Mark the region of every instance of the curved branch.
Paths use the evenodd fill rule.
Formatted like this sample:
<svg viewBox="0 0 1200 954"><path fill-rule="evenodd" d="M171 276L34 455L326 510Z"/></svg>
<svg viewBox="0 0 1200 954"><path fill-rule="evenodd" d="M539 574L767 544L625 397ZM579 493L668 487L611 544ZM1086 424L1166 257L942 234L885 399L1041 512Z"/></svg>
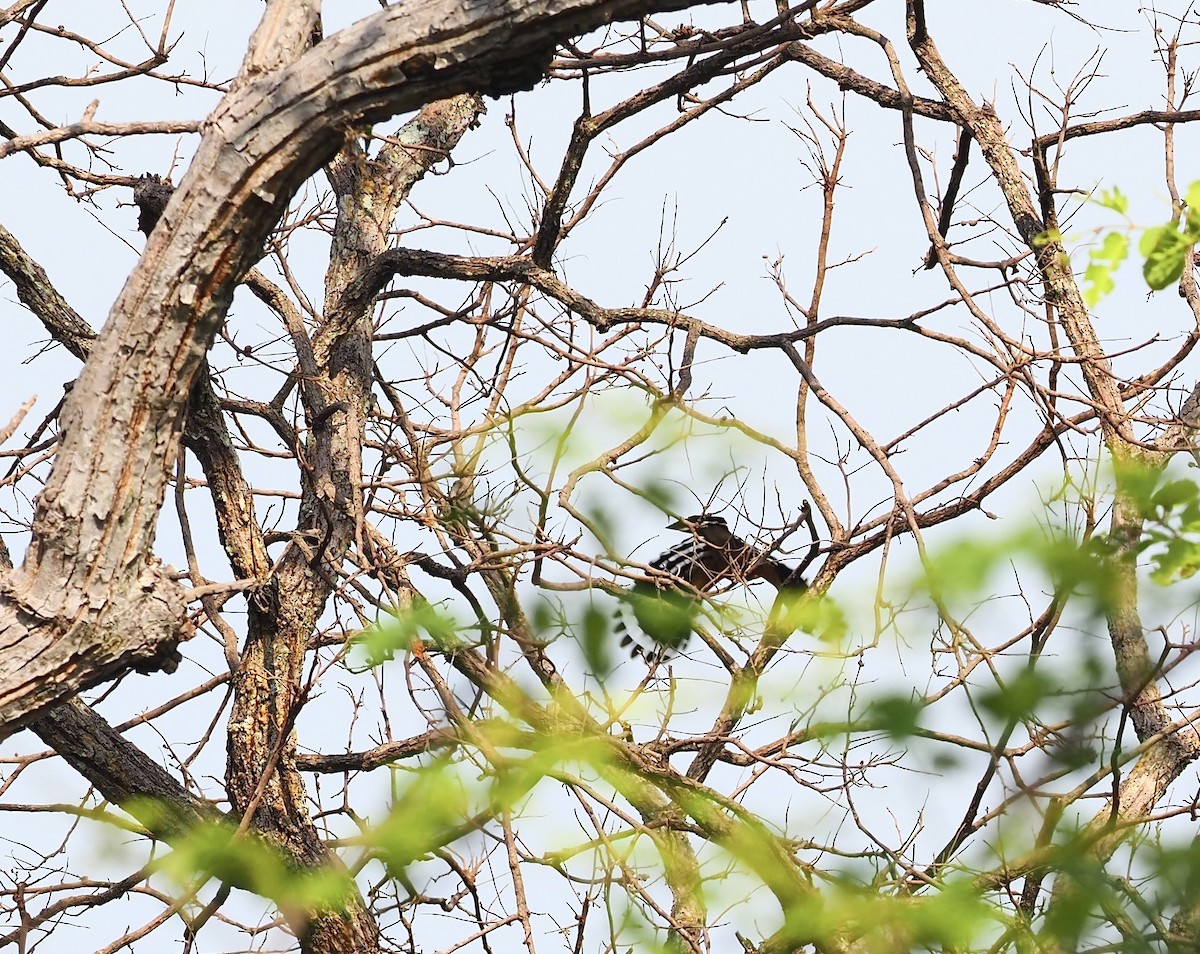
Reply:
<svg viewBox="0 0 1200 954"><path fill-rule="evenodd" d="M0 739L12 733L33 713L135 665L168 667L175 642L191 635L184 623L185 600L177 582L148 555L166 483L166 462L173 460L189 389L241 278L261 253L262 245L299 186L339 149L350 126L374 122L433 100L471 90L502 94L532 85L542 75L557 41L620 17L689 6L680 0L575 0L468 5L436 0L391 7L332 37L285 67L274 68L311 43L315 3L272 2L235 86L206 122L198 152L116 303L61 416L63 435L56 463L38 505L26 565L0 584L0 644L7 649L0 667Z"/></svg>

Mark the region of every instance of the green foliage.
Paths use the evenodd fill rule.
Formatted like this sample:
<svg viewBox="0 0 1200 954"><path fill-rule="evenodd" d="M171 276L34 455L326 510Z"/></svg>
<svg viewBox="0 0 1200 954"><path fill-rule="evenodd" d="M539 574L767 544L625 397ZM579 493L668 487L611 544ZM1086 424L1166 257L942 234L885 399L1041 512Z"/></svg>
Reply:
<svg viewBox="0 0 1200 954"><path fill-rule="evenodd" d="M994 913L969 881L960 880L939 886L937 890L912 902L898 899L882 906L882 918L878 910L871 912L879 921L874 931L882 946L892 942L890 950L901 949L894 944L897 939L904 939L903 949L961 949L971 946L994 918Z"/></svg>
<svg viewBox="0 0 1200 954"><path fill-rule="evenodd" d="M560 732L531 733L499 720L485 724L475 723L472 734L479 746L490 755L494 770L481 778L473 765L449 754L411 772L406 783L399 788L385 821L365 832L360 842L385 864L392 876L403 878L408 865L480 829L485 823L515 811L541 781L558 773L564 765L603 766L608 757L603 741L587 739L563 726ZM502 757L498 748L520 744L530 751L523 757Z"/></svg>
<svg viewBox="0 0 1200 954"><path fill-rule="evenodd" d="M1190 184L1186 197L1186 208L1181 216L1176 216L1167 224L1146 230L1139 245L1139 250L1145 258L1143 273L1148 286L1154 290L1160 290L1178 281L1181 276L1191 250L1200 240L1200 181Z"/></svg>
<svg viewBox="0 0 1200 954"><path fill-rule="evenodd" d="M979 701L984 708L1004 720L1023 720L1029 718L1046 698L1054 698L1060 690L1059 684L1039 669L1026 667L1018 671L1016 675L993 689L980 694Z"/></svg>
<svg viewBox="0 0 1200 954"><path fill-rule="evenodd" d="M1053 836L1044 872L1080 889L1052 907L1053 918L1024 920L972 878L944 866L919 883L883 866L858 879L825 870L817 883L798 859L796 843L750 812L650 760L630 759L607 736L589 737L583 724L551 704L553 724L473 722L463 730L461 748L400 777L391 807L383 821L365 830L357 843L406 886L413 865L524 810L543 779L593 786L617 803L638 804L639 785L648 785L652 799L667 799L671 826L722 850L737 874L763 886L780 906L782 946L839 945L850 936L861 951L981 949L1000 936L1021 935L1052 947L1059 938L1073 941L1097 923L1097 908L1123 902L1083 844L1062 831ZM976 718L1000 739L1017 723L1055 765L1065 770L1096 765L1103 694L1095 690L1105 675L1095 657L1005 659L1002 654L966 681ZM975 535L934 553L915 588L928 593L939 610L962 600L975 606L994 588L995 575L1033 568L1062 600L1075 595L1095 614L1111 610L1120 550L1102 537L1076 536L1060 527L1028 526L1006 533ZM1150 528L1145 540L1161 582L1188 577L1200 566L1200 490L1189 480L1164 481L1158 470L1133 467L1116 472L1117 486L1136 501ZM270 897L310 891L335 899L346 883L296 881L273 860L239 846L218 829L194 835L171 857L181 879L201 872L237 882ZM605 679L614 665L611 605L600 599L569 613L556 600L535 598L529 612L534 628L549 640L564 634L576 638L592 672ZM838 734L861 737L868 732L917 746L936 746L938 731L922 726L927 701L917 691L858 697ZM454 625L436 609L424 605L368 632L358 643L372 665L391 658L423 635L449 653L459 645ZM775 632L801 631L831 644L844 641L849 625L841 608L830 599L798 591L780 594L770 620ZM698 605L691 594L653 588L625 595L646 629L669 633L689 632ZM611 870L628 863L630 837L647 850L668 851L653 825L626 827L618 820L611 835L571 854L594 853L594 868ZM1108 279L1128 250L1106 241L1109 251L1092 255ZM1106 207L1123 212L1124 196L1108 195ZM1183 881L1190 854L1174 865ZM630 891L630 915L637 911L636 894ZM1091 275L1092 284L1104 293L1103 280ZM596 512L598 525L607 523L607 513ZM551 853L549 863L566 865ZM646 950L655 942L647 931Z"/></svg>
<svg viewBox="0 0 1200 954"><path fill-rule="evenodd" d="M1135 461L1114 467L1114 473L1124 495L1131 501L1144 525L1133 549L1138 556L1145 555L1153 566L1150 579L1163 586L1191 578L1200 568L1200 486L1191 478L1172 478L1162 468L1145 466Z"/></svg>
<svg viewBox="0 0 1200 954"><path fill-rule="evenodd" d="M578 629L581 637L581 644L587 664L591 672L603 676L611 672L614 664L612 641L611 615L595 603L589 601Z"/></svg>
<svg viewBox="0 0 1200 954"><path fill-rule="evenodd" d="M232 822L223 820L199 824L183 835L172 840L172 851L157 862L157 868L184 886L198 879L214 878L273 900L282 910L338 910L356 890L348 873L339 867L316 870L298 870L288 863L286 856L264 840L239 833ZM144 803L137 806L138 815L153 814L153 805Z"/></svg>
<svg viewBox="0 0 1200 954"><path fill-rule="evenodd" d="M1085 281L1084 298L1089 307L1095 307L1103 297L1111 293L1115 288L1114 274L1128 256L1129 240L1123 233L1112 231L1105 236L1099 248L1092 249L1089 253L1089 263L1084 276Z"/></svg>
<svg viewBox="0 0 1200 954"><path fill-rule="evenodd" d="M660 480L650 480L643 486L641 491L646 501L665 514L675 512L679 505L676 488L670 484Z"/></svg>
<svg viewBox="0 0 1200 954"><path fill-rule="evenodd" d="M1143 272L1146 283L1153 290L1161 290L1176 282L1182 274L1189 250L1200 237L1200 232L1193 234L1186 230L1181 233L1177 220L1167 224L1146 229L1139 243L1139 250L1145 260Z"/></svg>
<svg viewBox="0 0 1200 954"><path fill-rule="evenodd" d="M919 728L919 720L924 707L923 702L912 693L879 696L869 701L867 712L867 723L874 725L878 725L892 738L903 740L915 734Z"/></svg>
<svg viewBox="0 0 1200 954"><path fill-rule="evenodd" d="M1086 840L1073 836L1060 845L1054 859L1054 869L1057 875L1068 887L1060 891L1058 902L1049 907L1039 933L1046 950L1074 949L1080 937L1092 922L1092 915L1097 907L1112 908L1115 899L1111 884L1102 867L1088 850Z"/></svg>
<svg viewBox="0 0 1200 954"><path fill-rule="evenodd" d="M1129 203L1128 197L1123 194L1119 187L1114 186L1111 190L1106 188L1091 197L1091 201L1096 204L1109 209L1123 216L1128 215Z"/></svg>
<svg viewBox="0 0 1200 954"><path fill-rule="evenodd" d="M799 946L807 941L837 949L844 947L838 940L850 936L857 940L856 949L866 952L890 952L924 950L966 950L976 943L982 933L997 922L997 912L982 897L978 889L965 879L927 886L927 892L917 896L895 896L881 893L876 885L858 885L847 879L841 879L828 890L800 901L790 912L785 932Z"/></svg>
<svg viewBox="0 0 1200 954"><path fill-rule="evenodd" d="M1129 237L1121 231L1110 231L1102 238L1099 246L1090 250L1088 265L1085 270L1083 296L1088 307L1093 308L1106 296L1115 289L1115 274L1129 255ZM1127 217L1129 205L1128 198L1115 186L1112 190L1104 189L1091 197L1092 202ZM1064 237L1056 230L1047 230L1046 239L1062 243Z"/></svg>
<svg viewBox="0 0 1200 954"><path fill-rule="evenodd" d="M911 938L910 945L940 949L960 949L971 945L994 918L994 911L983 900L977 888L967 880L961 879L938 886L939 890L915 904L910 911L901 911Z"/></svg>
<svg viewBox="0 0 1200 954"><path fill-rule="evenodd" d="M824 595L818 596L808 591L797 590L780 594L778 600L779 619L777 627L788 633L795 631L804 632L827 644L836 645L845 640L849 627L844 611L834 599Z"/></svg>
<svg viewBox="0 0 1200 954"><path fill-rule="evenodd" d="M1139 244L1139 252L1143 259L1143 277L1149 288L1157 292L1179 281L1192 249L1200 240L1200 180L1188 186L1183 212L1164 224L1143 229ZM1130 242L1128 232L1135 230L1131 221L1123 231L1111 230L1103 234L1098 246L1090 249L1083 279L1083 298L1091 309L1115 289L1115 274L1128 257ZM1129 214L1129 198L1118 188L1100 190L1090 201L1127 219ZM1039 248L1051 243L1064 244L1065 238L1058 229L1048 229L1034 240L1034 245Z"/></svg>
<svg viewBox="0 0 1200 954"><path fill-rule="evenodd" d="M1154 567L1151 573L1151 579L1163 586L1193 577L1200 568L1200 487L1192 480L1179 479L1167 482L1157 489L1149 499L1145 514L1146 524L1139 549L1147 550Z"/></svg>
<svg viewBox="0 0 1200 954"><path fill-rule="evenodd" d="M1193 838L1187 845L1167 846L1154 842L1146 846L1149 866L1156 872L1155 891L1159 909L1181 903L1194 904L1200 895L1200 839Z"/></svg>
<svg viewBox="0 0 1200 954"><path fill-rule="evenodd" d="M431 851L455 840L461 835L464 821L471 813L470 798L457 769L449 758L443 758L412 773L407 784L395 797L388 817L365 836L365 840L394 877L403 877L407 866Z"/></svg>
<svg viewBox="0 0 1200 954"><path fill-rule="evenodd" d="M363 659L362 668L372 668L393 659L398 651L408 651L423 633L442 652L452 652L462 645L456 634L457 628L451 620L432 605L422 604L408 610L396 611L390 619L364 631L355 641L355 648Z"/></svg>
<svg viewBox="0 0 1200 954"><path fill-rule="evenodd" d="M1163 478L1162 468L1146 466L1135 458L1121 460L1113 460L1111 464L1113 477L1124 496L1134 504L1143 517L1149 516L1153 506L1153 498L1160 488Z"/></svg>
<svg viewBox="0 0 1200 954"><path fill-rule="evenodd" d="M917 590L928 589L938 600L951 601L960 598L972 598L985 589L995 573L1019 563L1030 563L1048 577L1055 592L1082 597L1098 614L1110 607L1114 592L1115 574L1104 541L1095 539L1079 541L1061 529L1028 527L1006 534L998 534L988 537L969 536L933 553L924 573L915 583Z"/></svg>
<svg viewBox="0 0 1200 954"><path fill-rule="evenodd" d="M544 594L533 597L530 621L539 638L548 644L564 636L577 639L587 661L589 671L603 678L613 670L615 656L613 649L611 607L599 601L590 601L583 607L581 615L576 619L570 619L560 601L548 599Z"/></svg>
<svg viewBox="0 0 1200 954"><path fill-rule="evenodd" d="M699 601L694 593L670 587L643 586L639 584L626 597L642 630L669 650L679 650L692 633L695 617L699 609Z"/></svg>
<svg viewBox="0 0 1200 954"><path fill-rule="evenodd" d="M1052 228L1044 231L1034 237L1033 243L1036 248L1041 248L1052 243L1061 243L1065 242L1065 238L1061 231L1057 229Z"/></svg>

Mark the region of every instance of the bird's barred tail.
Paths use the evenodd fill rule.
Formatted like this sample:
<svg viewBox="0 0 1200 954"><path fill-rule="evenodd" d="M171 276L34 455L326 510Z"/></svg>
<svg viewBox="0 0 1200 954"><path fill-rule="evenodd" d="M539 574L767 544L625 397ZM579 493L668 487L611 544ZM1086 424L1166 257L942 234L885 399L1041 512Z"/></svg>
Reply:
<svg viewBox="0 0 1200 954"><path fill-rule="evenodd" d="M614 634L619 637L619 645L623 650L627 650L631 658L641 658L648 663L657 662L671 654L672 650L659 644L651 637L644 632L634 619L628 621L626 614L632 614L632 609L622 603L614 613Z"/></svg>

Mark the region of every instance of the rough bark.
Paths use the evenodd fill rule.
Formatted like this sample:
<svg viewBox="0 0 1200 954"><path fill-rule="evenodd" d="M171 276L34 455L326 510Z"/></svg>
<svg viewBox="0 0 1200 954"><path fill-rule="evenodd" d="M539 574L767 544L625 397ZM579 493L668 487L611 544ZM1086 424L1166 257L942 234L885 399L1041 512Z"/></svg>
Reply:
<svg viewBox="0 0 1200 954"><path fill-rule="evenodd" d="M261 252L263 242L300 184L336 153L354 124L375 122L433 100L471 90L498 94L529 86L541 76L556 41L619 17L689 5L680 1L574 0L564 3L460 4L431 0L381 10L290 63L292 53L311 42L316 4L271 3L234 88L209 118L197 153L112 310L61 416L62 437L54 468L38 503L31 546L23 566L0 582L0 739L14 732L35 714L85 688L135 667L169 666L176 642L188 638L183 589L148 555L191 384L232 298L233 290Z"/></svg>
<svg viewBox="0 0 1200 954"><path fill-rule="evenodd" d="M298 539L308 539L309 545L294 544L280 560L276 573L250 603L247 638L234 679L234 703L228 727L228 791L236 811L253 819L255 829L280 838L305 865L338 866L337 857L324 846L308 812L306 787L295 763L294 720L304 702L304 670L308 641L331 593L337 569L352 545L363 546L362 445L372 378L371 322L374 310L374 297L348 298L343 292L388 248L394 215L414 184L456 145L484 108L478 96L466 95L428 105L373 160L351 139L327 166L338 207L327 276L324 317L312 343L295 315L288 323L302 368L300 392L308 424ZM378 946L377 927L359 897L342 910L318 913L303 926L302 947L311 951L370 950Z"/></svg>
<svg viewBox="0 0 1200 954"><path fill-rule="evenodd" d="M779 348L803 375L798 412L810 397L827 400L812 370L811 346L819 333L835 324L914 329L927 313L885 320L820 317L816 291L805 323L771 335L738 333L666 308L606 308L570 288L553 270L560 242L587 213L588 201L570 211L587 149L606 122L637 113L640 104L677 98L685 118L719 101L715 97L693 107L684 100L696 86L743 64L752 51L767 58L771 69L792 59L832 78L843 87L902 115L907 150L917 167L911 127L915 115L956 124L960 143L977 138L1035 265L1033 283L1041 279L1048 319L1064 326L1080 363L1091 392L1072 419L1048 415L1042 431L1019 458L959 497L918 512L915 508L964 477L962 473L918 495L905 492L897 477L893 509L872 515L845 532L831 519L829 560L814 582L814 592L822 592L839 569L906 532L920 539L920 530L974 509L1064 433L1100 419L1112 455L1139 456L1160 466L1166 459L1128 441L1130 385L1117 386L1072 277L1058 256L1040 254L1042 230L1054 226L1054 193L1030 191L1011 137L988 107L975 104L942 61L915 14L911 38L914 50L945 101L913 98L898 74L895 90L864 77L794 42L829 28L862 38L871 32L848 19L856 0L816 11L814 2L780 14L792 20L775 35L750 24L696 39L696 51L681 46L673 51L688 60L687 69L604 114L591 115L589 98L557 180L546 190L541 220L529 242L516 242L519 254L489 259L388 247L391 216L413 182L462 135L480 103L466 94L428 105L389 145L370 159L355 139L355 122L387 114L414 89L447 91L469 81L494 90L522 82L536 70L514 56L513 44L527 43L525 56L539 69L550 40L535 34L558 16L588 17L632 5L570 3L545 10L535 4L522 34L501 53L480 52L478 35L493 30L507 37L527 8L507 7L509 20L498 26L492 6L478 5L432 18L439 5L421 2L370 20L379 37L357 27L301 56L319 31L314 4L290 0L271 2L231 93L214 117L195 169L168 205L162 225L154 230L142 268L178 269L161 280L152 273L122 299L129 312L115 311L95 356L106 368L89 370L64 419L69 423L62 460L84 461L87 478L95 482L122 466L115 488L94 490L69 474L57 475L39 513L38 537L25 574L13 574L10 583L42 584L46 605L38 608L51 621L17 620L10 628L17 637L40 624L70 652L73 638L92 639L110 613L131 613L133 641L147 638L138 613L156 610L153 637L169 647L181 592L148 558L150 531L164 489L153 467L170 463L186 395L190 392L182 439L199 459L216 513L217 530L235 576L250 584L245 646L228 637L225 646L234 703L228 728L226 789L235 819L252 837L265 834L299 870L345 871L312 819L311 799L299 771L358 771L435 746L463 745L479 756L484 775L503 776L515 753L536 752L547 738L594 741L604 754L595 767L624 801L605 806L627 833L652 842L661 862L660 892L642 894L676 950L701 950L708 943L709 915L704 896L710 885L710 858L696 850L707 841L756 874L780 904L783 926L759 948L783 953L811 946L830 951L872 950L881 944L908 949L901 938L886 938L870 924L820 925L820 916L808 917L822 902L806 859L821 852L819 845L789 838L787 827L770 831L739 803L743 789L726 798L705 782L717 761L756 773L788 767L789 750L829 736L795 722L776 745L752 748L749 713L758 710L757 680L790 631L784 613L774 612L758 647L740 667L727 652L722 658L731 677L724 705L710 732L677 734L666 718L653 742L634 742L635 731L615 718L601 726L588 695L571 691L568 670L555 668L559 658L530 621L518 585L531 562L536 583L544 554L563 555L573 548L545 532L547 507L543 507L537 534L527 539L478 510L472 516L472 463L459 475L456 461L432 477L412 465L426 510L395 508L414 524L435 523L445 547L437 556L401 552L371 524L387 506L363 513L382 480L371 474L370 452L390 453L394 446L376 437L388 424L405 431L416 461L423 432L407 429L405 395L389 393L388 376L372 367L371 321L375 298L395 275L428 275L479 282L490 296L493 283L511 283L512 314L545 319L535 310L545 303L532 289L564 306L570 331L617 331L635 324L686 331L685 366L663 394L649 388L663 406L680 407L690 385L692 360L697 340L742 352ZM468 645L444 653L414 644L407 665L424 668L430 687L440 694L441 708L426 709L431 723L444 716L449 725L404 742L385 741L369 753L352 756L298 756L292 728L312 689L307 679L327 657L312 653L315 646L327 648L339 638L330 627L313 637L334 594L352 599L358 572L371 573L380 591L404 606L420 599L405 575L409 558L456 585L478 611L480 639L487 653ZM1086 831L1094 857L1106 857L1121 841L1126 826L1136 826L1153 813L1171 782L1195 756L1195 739L1184 724L1171 722L1155 681L1162 674L1150 657L1137 607L1137 554L1143 528L1136 500L1119 492L1110 527L1119 573L1109 630L1128 715L1142 745L1132 765L1112 764L1114 797ZM165 818L152 811L142 816L154 836L169 840L184 836L197 821L219 816L76 700L36 712L27 724L109 799L137 813L139 797L150 795L170 809ZM251 266L300 174L323 163L338 199L338 214L323 303L314 334L288 296ZM250 401L221 403L203 354L239 279L276 313L291 336L298 366L293 370L277 365L289 380L270 405ZM241 472L238 446L230 439L225 414L235 406L255 404L295 457L302 497L296 527L270 538L291 540L276 560L271 557L254 505L255 493ZM90 330L51 289L47 278L7 233L0 232L0 269L17 274L17 292L67 346L84 358L92 349ZM286 912L305 951L372 951L380 948L379 930L364 899L355 895L342 908ZM898 901L923 890L933 895L948 861L984 826L977 797L951 840L925 871L917 870L906 847L889 852L897 876L882 891L895 890ZM988 889L1010 890L1017 869L1032 882L1041 871L1057 871L1063 891L1070 888L1069 876L1040 847L1010 867L1005 859L988 876ZM529 324L504 324L510 313L480 309L476 328L503 340L500 347L515 352L520 341L531 341ZM88 583L95 565L95 586L79 597L81 608L60 595L61 613L53 601L51 572L85 566ZM957 189L947 188L940 229L929 226L934 255L953 282L950 232ZM528 726L511 725L502 743L478 719L486 695ZM1012 758L1015 778L1017 760L1025 753L1011 749L1005 732L992 753L990 740L976 745L991 761L978 790L982 798L997 766ZM443 663L466 678L475 697L468 709L439 678ZM103 665L116 672L142 654L150 664L163 658L150 641ZM304 420L295 426L269 416L292 398L298 392ZM394 409L392 420L370 406L372 372ZM93 408L107 401L126 410L117 433L104 433L106 411ZM525 664L535 677L529 687L510 672L500 647L517 652L513 669ZM997 389L1007 376L1015 382L1024 364L1000 358L998 381L980 390ZM801 479L808 485L812 471L804 471L805 442L802 435L793 447L780 447L801 466ZM834 731L860 735L882 729L869 718ZM559 502L566 511L579 500L571 495L581 466L564 486ZM482 608L468 585L480 582L496 607ZM70 673L64 692L101 676ZM697 752L686 772L671 763L673 755ZM505 837L513 837L507 806L487 821L503 821ZM802 700L825 689L806 680L795 695ZM1025 792L1035 804L1049 788L1040 781ZM365 424L372 419L372 445L364 468ZM591 471L617 463L618 453L603 454ZM928 193L914 173L918 203L925 209ZM1177 918L1179 929L1195 933L1186 910ZM884 469L902 440L879 454ZM867 767L842 764L843 780ZM431 32L413 39L413 23L425 23ZM399 904L418 906L431 900L415 894ZM385 918L388 902L373 894L373 905ZM504 384L483 375L496 395L504 395ZM475 319L447 308L448 322ZM838 175L835 163L825 184L831 195ZM83 507L73 499L83 488L93 495ZM372 591L364 617L384 599ZM820 772L819 756L797 771ZM563 784L582 794L587 787L566 777ZM658 907L666 890L672 895L670 912ZM104 643L109 657L129 648ZM583 942L584 913L580 912L578 948ZM882 41L891 62L899 64L889 43ZM153 602L174 599L167 612ZM576 67L590 78L595 64ZM192 586L204 585L193 565ZM464 374L482 366L463 361ZM125 328L126 338L110 332L113 326ZM534 948L526 914L526 943ZM961 340L962 353L980 356ZM549 500L551 484L536 490ZM637 886L636 871L622 887ZM701 407L684 407L702 420ZM477 830L474 818L459 831ZM1055 342L1051 362L1062 361ZM219 606L209 614L219 627ZM548 323L544 330L557 335L560 329ZM1047 828L1050 849L1056 833ZM528 907L518 894L517 910ZM499 418L483 414L484 425ZM580 558L572 551L563 564ZM206 596L195 594L207 611ZM375 484L364 494L364 480ZM395 294L419 294L410 288Z"/></svg>
<svg viewBox="0 0 1200 954"><path fill-rule="evenodd" d="M105 799L126 810L145 825L153 837L171 841L185 835L200 823L227 820L225 815L213 805L189 791L173 776L128 741L97 713L79 700L70 700L55 709L52 714L33 721L31 728L46 743L60 753L66 762L81 773Z"/></svg>

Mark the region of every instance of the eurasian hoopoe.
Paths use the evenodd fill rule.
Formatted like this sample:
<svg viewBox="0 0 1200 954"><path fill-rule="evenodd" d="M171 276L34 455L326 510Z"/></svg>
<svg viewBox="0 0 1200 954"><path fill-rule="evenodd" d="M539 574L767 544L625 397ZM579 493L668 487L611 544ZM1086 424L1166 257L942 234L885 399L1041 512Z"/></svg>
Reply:
<svg viewBox="0 0 1200 954"><path fill-rule="evenodd" d="M793 572L787 565L766 555L731 532L724 517L700 514L672 523L667 528L688 532L689 538L664 551L649 566L660 574L633 584L625 598L645 639L641 640L630 634L626 621L619 611L615 628L623 647L630 646L632 655L654 660L681 650L692 633L702 595L722 580L745 583L758 579L765 579L776 588L807 588L802 579L792 580Z"/></svg>

